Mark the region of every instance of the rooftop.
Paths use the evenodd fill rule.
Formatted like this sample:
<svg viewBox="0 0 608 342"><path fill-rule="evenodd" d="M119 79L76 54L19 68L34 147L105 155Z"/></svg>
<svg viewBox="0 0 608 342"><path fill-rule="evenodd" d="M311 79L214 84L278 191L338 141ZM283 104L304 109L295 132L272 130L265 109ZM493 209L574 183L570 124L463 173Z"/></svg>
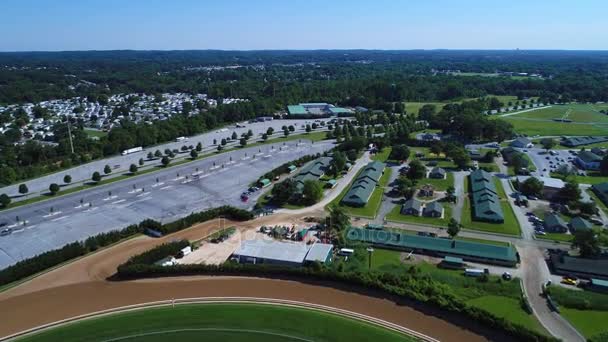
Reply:
<svg viewBox="0 0 608 342"><path fill-rule="evenodd" d="M316 242L318 243L313 244L305 258L305 261L315 262L313 261L325 262L328 255L332 252L333 248L333 244L328 244L322 243Z"/></svg>
<svg viewBox="0 0 608 342"><path fill-rule="evenodd" d="M283 242L281 241L257 239L255 240L243 240L239 248L232 254L246 257L250 257L296 263L303 263L304 260L309 250L309 246L302 243Z"/></svg>

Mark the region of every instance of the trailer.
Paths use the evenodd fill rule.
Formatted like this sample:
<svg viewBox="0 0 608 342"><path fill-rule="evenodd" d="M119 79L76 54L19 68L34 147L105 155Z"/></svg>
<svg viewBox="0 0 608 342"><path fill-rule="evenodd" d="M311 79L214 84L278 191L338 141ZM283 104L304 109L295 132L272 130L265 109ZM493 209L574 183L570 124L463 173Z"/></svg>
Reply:
<svg viewBox="0 0 608 342"><path fill-rule="evenodd" d="M479 277L483 275L485 273L484 270L480 269L474 269L469 268L465 269L465 276L475 277Z"/></svg>
<svg viewBox="0 0 608 342"><path fill-rule="evenodd" d="M189 139L188 138L183 136L179 136L181 137L178 137L174 140L177 142L185 141Z"/></svg>
<svg viewBox="0 0 608 342"><path fill-rule="evenodd" d="M345 248L341 248L338 254L342 256L352 256L354 253L354 249Z"/></svg>
<svg viewBox="0 0 608 342"><path fill-rule="evenodd" d="M135 153L143 151L143 147L139 146L139 147L132 148L122 151L122 155L125 156L129 154Z"/></svg>

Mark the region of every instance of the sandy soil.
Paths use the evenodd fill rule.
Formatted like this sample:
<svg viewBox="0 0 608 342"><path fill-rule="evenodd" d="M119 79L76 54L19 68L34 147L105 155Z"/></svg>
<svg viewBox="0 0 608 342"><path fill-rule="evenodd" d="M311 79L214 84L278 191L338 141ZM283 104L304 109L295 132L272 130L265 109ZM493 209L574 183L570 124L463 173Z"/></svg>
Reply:
<svg viewBox="0 0 608 342"><path fill-rule="evenodd" d="M168 278L123 282L110 282L105 279L115 273L117 266L132 256L163 242L184 238L191 240L199 240L222 228L234 226L241 232L250 232L262 225L291 224L304 225L304 215L275 214L246 222L212 220L159 239L140 236L111 247L44 274L16 287L0 293L0 336L4 336L43 324L96 311L128 305L175 298L236 296L285 299L325 305L361 313L395 323L445 341L481 341L490 339L509 340L458 315L438 311L403 299L335 284L284 280L231 277L196 277Z"/></svg>

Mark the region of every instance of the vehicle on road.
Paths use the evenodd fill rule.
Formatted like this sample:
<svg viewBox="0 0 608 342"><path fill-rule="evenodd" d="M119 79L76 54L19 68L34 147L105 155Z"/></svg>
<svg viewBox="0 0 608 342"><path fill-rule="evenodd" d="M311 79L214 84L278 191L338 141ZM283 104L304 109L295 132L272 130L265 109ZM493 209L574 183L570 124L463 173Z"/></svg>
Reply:
<svg viewBox="0 0 608 342"><path fill-rule="evenodd" d="M143 147L139 146L140 147L136 147L124 150L121 154L124 156L125 156L129 154L135 153L143 151Z"/></svg>
<svg viewBox="0 0 608 342"><path fill-rule="evenodd" d="M510 280L512 279L512 275L508 272L504 272L502 275L502 279L505 280Z"/></svg>
<svg viewBox="0 0 608 342"><path fill-rule="evenodd" d="M4 228L1 232L0 230L0 236L6 236L12 233L12 230L9 228L5 229Z"/></svg>

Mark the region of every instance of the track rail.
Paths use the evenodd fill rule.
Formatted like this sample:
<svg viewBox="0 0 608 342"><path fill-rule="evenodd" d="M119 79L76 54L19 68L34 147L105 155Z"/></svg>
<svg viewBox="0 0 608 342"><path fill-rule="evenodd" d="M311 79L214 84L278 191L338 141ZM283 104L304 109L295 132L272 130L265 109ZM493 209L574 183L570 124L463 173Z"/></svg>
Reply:
<svg viewBox="0 0 608 342"><path fill-rule="evenodd" d="M304 308L317 311L335 314L379 326L392 331L408 335L424 341L433 342L439 342L439 340L411 329L384 320L359 313L323 305L296 301L277 299L250 297L205 297L203 298L191 298L175 299L151 302L125 306L89 313L42 325L20 332L0 338L0 341L11 341L17 338L23 337L47 330L83 320L106 316L113 314L138 310L149 308L171 306L189 304L225 304L229 303L248 304L277 305L298 308Z"/></svg>

